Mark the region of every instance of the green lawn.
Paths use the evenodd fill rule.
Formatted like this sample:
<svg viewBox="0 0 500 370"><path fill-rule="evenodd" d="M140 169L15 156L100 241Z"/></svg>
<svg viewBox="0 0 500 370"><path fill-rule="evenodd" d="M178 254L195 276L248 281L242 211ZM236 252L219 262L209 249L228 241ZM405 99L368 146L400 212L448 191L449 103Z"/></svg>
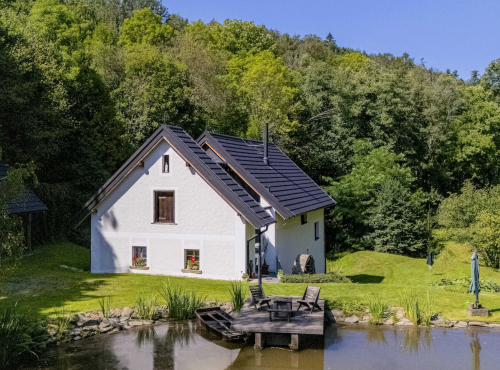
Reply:
<svg viewBox="0 0 500 370"><path fill-rule="evenodd" d="M10 306L17 302L19 308L30 310L31 314L41 316L52 313L53 307L64 307L68 311L89 311L99 309L98 298L102 295L112 295L113 307L133 306L138 291L153 292L169 277L132 274L89 274L89 250L70 243L57 243L44 246L31 256L24 258L20 268L8 278L4 296L0 298L0 308ZM388 299L391 305L397 305L400 292L405 289L411 289L424 297L428 290L434 298L437 312L448 318L467 320L464 302L473 299L473 295L448 292L430 284L443 278L455 279L470 276L469 253L463 246L450 242L446 246L454 255L447 264L441 257L437 258L431 275L425 260L366 251L354 253L342 258L339 262L356 283L352 284L320 284L322 298L366 301L379 295ZM177 282L189 289L195 289L209 300L229 301L229 282L221 281L170 277L171 281ZM500 293L481 293L480 298L482 303L489 308L492 313L485 321L500 321ZM266 294L301 295L305 288L305 284L265 284ZM481 270L481 278L492 280L500 284L500 272L484 267ZM83 272L74 272L59 265L73 266L87 271Z"/></svg>

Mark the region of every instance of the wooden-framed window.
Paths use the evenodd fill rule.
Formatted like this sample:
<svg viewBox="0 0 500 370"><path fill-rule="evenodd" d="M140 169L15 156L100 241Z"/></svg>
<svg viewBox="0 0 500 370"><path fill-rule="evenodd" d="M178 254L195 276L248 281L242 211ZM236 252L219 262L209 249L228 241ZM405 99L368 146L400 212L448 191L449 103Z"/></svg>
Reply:
<svg viewBox="0 0 500 370"><path fill-rule="evenodd" d="M315 240L318 240L320 238L319 221L318 221L314 223L314 230L315 236Z"/></svg>
<svg viewBox="0 0 500 370"><path fill-rule="evenodd" d="M307 219L307 213L303 214L301 216L301 225L303 225L307 223L308 222Z"/></svg>
<svg viewBox="0 0 500 370"><path fill-rule="evenodd" d="M132 249L132 266L138 267L142 267L147 266L147 247L141 246L133 246Z"/></svg>
<svg viewBox="0 0 500 370"><path fill-rule="evenodd" d="M155 191L155 202L154 217L155 223L170 224L175 224L175 195L174 191Z"/></svg>
<svg viewBox="0 0 500 370"><path fill-rule="evenodd" d="M165 155L163 156L162 167L162 172L165 173L169 173L170 171L170 166L169 155Z"/></svg>
<svg viewBox="0 0 500 370"><path fill-rule="evenodd" d="M194 270L200 270L200 255L199 250L191 249L186 249L185 251L184 266L185 269Z"/></svg>

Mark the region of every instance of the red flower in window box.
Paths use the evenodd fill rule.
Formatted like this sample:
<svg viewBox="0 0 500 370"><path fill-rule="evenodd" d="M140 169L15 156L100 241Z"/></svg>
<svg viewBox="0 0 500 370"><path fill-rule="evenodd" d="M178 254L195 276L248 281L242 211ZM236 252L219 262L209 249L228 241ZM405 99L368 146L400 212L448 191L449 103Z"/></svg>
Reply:
<svg viewBox="0 0 500 370"><path fill-rule="evenodd" d="M194 256L190 257L188 257L187 262L187 268L190 270L199 270L199 262L196 262L196 260Z"/></svg>

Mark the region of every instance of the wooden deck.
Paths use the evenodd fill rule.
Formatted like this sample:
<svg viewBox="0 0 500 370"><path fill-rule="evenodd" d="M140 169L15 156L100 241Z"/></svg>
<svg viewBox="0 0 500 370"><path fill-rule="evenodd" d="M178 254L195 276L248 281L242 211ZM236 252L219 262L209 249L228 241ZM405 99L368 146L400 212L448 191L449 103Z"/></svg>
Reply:
<svg viewBox="0 0 500 370"><path fill-rule="evenodd" d="M299 334L318 335L324 335L324 299L319 299L318 303L323 311L316 309L312 313L303 306L297 313L298 304L297 301L303 297L293 297L292 306L293 312L289 323L284 319L273 318L272 322L269 321L269 315L266 304L257 311L253 306L250 306L250 299L247 300L240 312L236 315L232 324L231 328L235 330L251 333Z"/></svg>

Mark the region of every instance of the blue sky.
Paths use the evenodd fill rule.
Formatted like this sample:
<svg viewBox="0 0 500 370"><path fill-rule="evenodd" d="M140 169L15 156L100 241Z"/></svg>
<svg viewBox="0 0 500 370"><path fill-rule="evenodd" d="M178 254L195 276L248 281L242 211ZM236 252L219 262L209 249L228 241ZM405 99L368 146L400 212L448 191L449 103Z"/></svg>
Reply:
<svg viewBox="0 0 500 370"><path fill-rule="evenodd" d="M339 46L345 46L371 53L391 53L398 56L407 51L418 63L422 57L427 67L433 67L443 71L447 69L458 70L459 78L468 79L472 70L478 70L481 74L491 61L500 57L500 0L418 0L346 0L342 1L330 0L266 0L162 0L171 13L178 13L191 21L202 20L206 22L211 20L222 21L227 18L253 21L284 33L304 35L316 34L324 39L330 31Z"/></svg>

